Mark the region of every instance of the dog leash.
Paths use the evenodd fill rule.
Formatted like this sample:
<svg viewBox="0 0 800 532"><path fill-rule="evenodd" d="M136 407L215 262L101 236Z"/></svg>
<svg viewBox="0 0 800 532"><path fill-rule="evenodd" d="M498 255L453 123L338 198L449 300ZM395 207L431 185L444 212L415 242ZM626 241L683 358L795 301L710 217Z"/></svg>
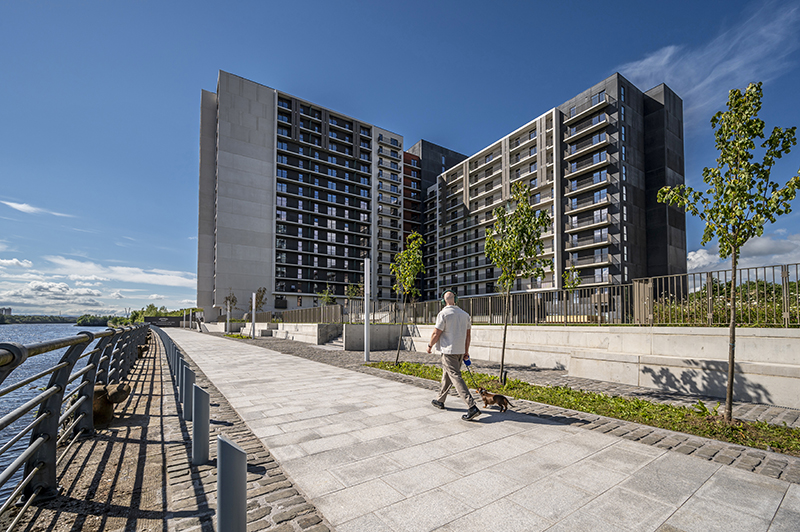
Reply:
<svg viewBox="0 0 800 532"><path fill-rule="evenodd" d="M478 388L474 380L474 378L471 372L470 365L471 367L471 359L467 359L463 361L470 376L470 378L473 383L474 388Z"/></svg>

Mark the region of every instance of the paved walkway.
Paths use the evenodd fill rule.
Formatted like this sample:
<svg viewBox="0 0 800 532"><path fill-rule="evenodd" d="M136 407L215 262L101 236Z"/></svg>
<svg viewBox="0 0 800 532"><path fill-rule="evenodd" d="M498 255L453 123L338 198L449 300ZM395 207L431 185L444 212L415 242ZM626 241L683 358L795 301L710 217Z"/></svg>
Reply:
<svg viewBox="0 0 800 532"><path fill-rule="evenodd" d="M449 398L447 412L431 408L429 390L204 334L172 328L168 332L226 398L298 488L337 531L496 530L592 530L710 531L715 530L800 530L800 485L619 437L562 423L552 417L487 411L473 424L459 420L466 407L456 398Z"/></svg>

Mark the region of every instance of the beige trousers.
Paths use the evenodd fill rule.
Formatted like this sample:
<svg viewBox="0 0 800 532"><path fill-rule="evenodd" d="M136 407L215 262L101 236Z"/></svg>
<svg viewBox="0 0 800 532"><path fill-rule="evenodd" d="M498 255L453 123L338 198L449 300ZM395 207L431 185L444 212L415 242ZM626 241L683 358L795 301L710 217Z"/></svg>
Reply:
<svg viewBox="0 0 800 532"><path fill-rule="evenodd" d="M460 370L463 354L453 355L442 354L442 366L443 372L439 396L437 400L444 403L447 397L449 389L454 385L458 394L470 408L475 406L475 402L461 375Z"/></svg>

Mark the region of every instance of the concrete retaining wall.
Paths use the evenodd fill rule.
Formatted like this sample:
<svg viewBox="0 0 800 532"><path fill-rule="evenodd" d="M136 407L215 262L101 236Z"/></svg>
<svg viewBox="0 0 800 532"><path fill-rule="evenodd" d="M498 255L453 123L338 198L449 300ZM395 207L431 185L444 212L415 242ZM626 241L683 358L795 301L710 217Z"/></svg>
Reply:
<svg viewBox="0 0 800 532"><path fill-rule="evenodd" d="M370 327L370 350L392 350L397 348L399 334L401 326L394 324L372 324ZM345 324L343 334L344 350L361 351L364 349L364 324ZM414 343L410 337L409 325L405 328L403 350L414 350Z"/></svg>
<svg viewBox="0 0 800 532"><path fill-rule="evenodd" d="M653 327L509 326L508 331L505 361L509 363L567 370L570 376L642 386L660 390L724 398L727 379L728 330L724 328ZM735 399L800 408L800 329L737 329ZM499 362L502 343L502 326L480 326L472 327L472 345L469 352L474 358ZM414 344L417 351L425 351L433 328L432 324L415 326Z"/></svg>
<svg viewBox="0 0 800 532"><path fill-rule="evenodd" d="M225 333L225 322L213 322L209 323L204 323L204 325L208 330L208 332L221 333ZM230 324L232 333L238 333L243 327L244 323L240 322L232 322Z"/></svg>
<svg viewBox="0 0 800 532"><path fill-rule="evenodd" d="M273 336L316 345L321 345L341 335L342 333L342 324L309 324L279 323L277 329L272 332Z"/></svg>

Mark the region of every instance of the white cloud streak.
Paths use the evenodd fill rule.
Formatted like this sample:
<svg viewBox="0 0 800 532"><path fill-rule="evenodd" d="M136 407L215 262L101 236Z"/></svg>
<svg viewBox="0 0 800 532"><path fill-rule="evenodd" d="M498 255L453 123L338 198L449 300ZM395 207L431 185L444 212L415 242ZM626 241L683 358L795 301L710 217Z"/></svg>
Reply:
<svg viewBox="0 0 800 532"><path fill-rule="evenodd" d="M111 280L156 285L192 288L196 288L196 279L194 273L165 270L144 270L136 267L106 266L89 261L81 261L60 256L46 256L45 259L55 265L55 274L67 275L71 280L94 281L106 281Z"/></svg>
<svg viewBox="0 0 800 532"><path fill-rule="evenodd" d="M166 296L158 294L152 294L147 298L150 300L162 300L166 298Z"/></svg>
<svg viewBox="0 0 800 532"><path fill-rule="evenodd" d="M733 88L745 88L750 82L768 81L777 77L797 61L796 53L800 46L800 6L796 1L788 2L770 1L737 25L733 26L706 43L693 48L680 45L671 45L652 52L640 60L622 65L616 69L639 87L645 90L664 82L679 94L684 102L684 114L686 125L691 128L706 124L712 113L719 109L727 99L728 91Z"/></svg>
<svg viewBox="0 0 800 532"><path fill-rule="evenodd" d="M11 259L0 259L0 267L8 267L13 266L25 268L29 268L33 265L31 261L26 259L20 260L16 258Z"/></svg>
<svg viewBox="0 0 800 532"><path fill-rule="evenodd" d="M63 217L74 217L74 216L67 214L57 212L33 206L29 204L25 203L19 203L3 201L1 202L11 208L24 213L31 214L49 214L54 216Z"/></svg>

